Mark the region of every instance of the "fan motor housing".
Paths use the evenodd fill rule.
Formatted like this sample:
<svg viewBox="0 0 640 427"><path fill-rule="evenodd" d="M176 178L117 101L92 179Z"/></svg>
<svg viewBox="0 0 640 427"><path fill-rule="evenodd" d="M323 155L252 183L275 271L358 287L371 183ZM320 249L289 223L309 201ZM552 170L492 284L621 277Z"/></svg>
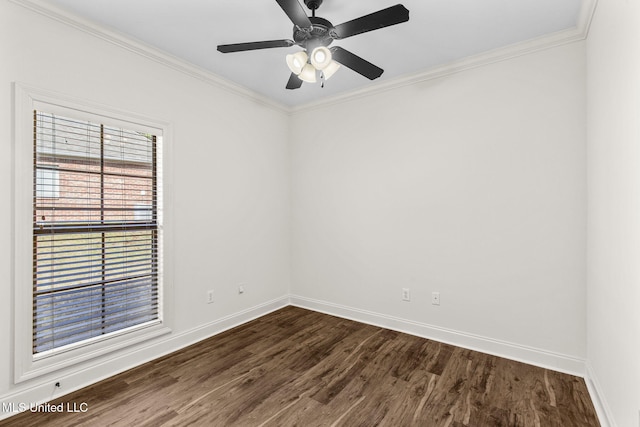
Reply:
<svg viewBox="0 0 640 427"><path fill-rule="evenodd" d="M312 28L300 28L296 26L293 29L293 39L295 43L306 48L314 48L318 46L327 46L331 44L333 40L332 34L333 24L329 21L323 18L317 17L308 17L312 24Z"/></svg>
<svg viewBox="0 0 640 427"><path fill-rule="evenodd" d="M305 5L310 9L313 10L315 10L319 8L323 1L324 0L304 0Z"/></svg>

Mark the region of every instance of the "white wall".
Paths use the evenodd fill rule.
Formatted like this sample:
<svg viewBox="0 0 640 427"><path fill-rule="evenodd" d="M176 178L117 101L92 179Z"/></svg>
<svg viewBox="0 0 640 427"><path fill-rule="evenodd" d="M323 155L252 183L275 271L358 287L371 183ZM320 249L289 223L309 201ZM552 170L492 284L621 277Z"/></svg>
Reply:
<svg viewBox="0 0 640 427"><path fill-rule="evenodd" d="M590 31L587 44L588 142L588 310L588 356L591 376L598 387L603 404L613 422L620 426L638 426L640 413L640 4L636 1L600 1Z"/></svg>
<svg viewBox="0 0 640 427"><path fill-rule="evenodd" d="M477 346L484 350L496 341L534 350L530 357L547 353L579 359L585 358L585 263L586 227L585 76L584 43L575 43L347 102L300 112L292 117L292 260L292 292L305 304L355 314L364 312L392 324L399 318L424 325L426 336L443 328L463 333L461 339L477 336L490 338ZM402 287L411 288L411 303L400 301ZM432 306L430 301L432 291L440 291L441 306Z"/></svg>
<svg viewBox="0 0 640 427"><path fill-rule="evenodd" d="M290 203L289 183L288 114L189 76L95 37L4 0L0 0L0 149L0 198L4 201L0 208L0 343L0 398L38 389L39 384L53 384L53 376L13 386L12 307L12 189L12 135L13 117L12 82L17 81L68 96L171 122L174 134L172 163L173 222L168 229L175 246L167 249L175 269L168 279L175 283L175 301L171 302L175 319L173 335L165 342L140 353L113 354L109 357L59 373L54 379L62 379L63 391L89 383L191 340L200 338L235 320L234 315L276 301L286 304L290 281L289 230ZM205 303L206 289L215 289L216 301L209 305ZM245 295L237 295L237 284L245 281ZM47 386L45 398L50 398L52 388ZM36 392L31 397L44 398Z"/></svg>

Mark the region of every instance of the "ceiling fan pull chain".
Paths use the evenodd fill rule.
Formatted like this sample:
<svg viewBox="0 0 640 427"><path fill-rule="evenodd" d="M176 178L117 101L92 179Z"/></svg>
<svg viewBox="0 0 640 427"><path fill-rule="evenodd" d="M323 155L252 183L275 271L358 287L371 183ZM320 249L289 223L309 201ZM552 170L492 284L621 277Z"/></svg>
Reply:
<svg viewBox="0 0 640 427"><path fill-rule="evenodd" d="M324 72L322 70L320 74L321 82L321 88L324 88L325 82Z"/></svg>

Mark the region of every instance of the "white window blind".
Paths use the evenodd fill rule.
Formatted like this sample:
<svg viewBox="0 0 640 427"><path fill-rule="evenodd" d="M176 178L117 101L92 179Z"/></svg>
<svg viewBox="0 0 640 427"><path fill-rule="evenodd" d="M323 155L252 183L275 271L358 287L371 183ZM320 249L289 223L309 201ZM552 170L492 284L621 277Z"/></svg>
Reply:
<svg viewBox="0 0 640 427"><path fill-rule="evenodd" d="M153 135L34 110L33 261L33 355L39 355L68 346L74 347L96 338L159 322L158 233L157 138Z"/></svg>

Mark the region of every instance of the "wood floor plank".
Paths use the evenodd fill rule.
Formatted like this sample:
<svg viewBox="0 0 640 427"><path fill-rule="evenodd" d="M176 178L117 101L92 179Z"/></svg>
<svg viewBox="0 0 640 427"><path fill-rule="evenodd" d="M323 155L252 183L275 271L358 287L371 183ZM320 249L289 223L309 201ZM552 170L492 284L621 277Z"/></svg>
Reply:
<svg viewBox="0 0 640 427"><path fill-rule="evenodd" d="M294 307L286 307L194 345L135 368L56 400L52 404L88 404L87 413L23 413L0 422L0 426L179 426L194 425L219 426L279 426L330 427L334 426L525 427L581 427L600 426L583 379L569 375L381 328Z"/></svg>
<svg viewBox="0 0 640 427"><path fill-rule="evenodd" d="M331 426L333 417L326 407L317 401L306 396L302 395L294 404L270 418L266 419L256 426L265 427L293 426L324 427Z"/></svg>

